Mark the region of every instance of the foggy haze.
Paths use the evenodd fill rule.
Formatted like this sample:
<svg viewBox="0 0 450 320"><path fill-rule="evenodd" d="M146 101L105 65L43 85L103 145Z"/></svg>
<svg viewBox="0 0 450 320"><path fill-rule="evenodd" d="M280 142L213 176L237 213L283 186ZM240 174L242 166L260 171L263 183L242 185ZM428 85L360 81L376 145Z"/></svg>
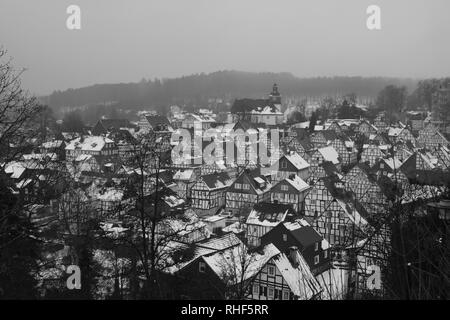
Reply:
<svg viewBox="0 0 450 320"><path fill-rule="evenodd" d="M450 33L450 2L446 0L347 0L343 1L327 0L310 1L298 0L152 0L94 0L42 0L38 1L2 0L0 6L0 42L13 58L15 66L28 68L22 80L24 87L37 94L48 94L54 90L80 87L98 83L135 82L142 78L174 77L196 73L228 70L290 72L299 77L332 76L336 75L387 76L420 78L450 76L450 43L447 38ZM381 31L369 31L366 27L366 9L371 3L381 7ZM66 25L66 9L71 3L81 7L81 30L67 30Z"/></svg>

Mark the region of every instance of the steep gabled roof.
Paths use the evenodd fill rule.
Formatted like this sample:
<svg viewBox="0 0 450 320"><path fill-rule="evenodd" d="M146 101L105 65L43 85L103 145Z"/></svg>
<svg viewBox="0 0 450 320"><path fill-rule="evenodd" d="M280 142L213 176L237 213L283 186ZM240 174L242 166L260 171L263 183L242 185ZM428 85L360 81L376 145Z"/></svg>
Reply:
<svg viewBox="0 0 450 320"><path fill-rule="evenodd" d="M204 174L201 178L210 190L224 188L229 187L233 182L234 181L230 174L226 172L219 172L221 173L216 173L205 175Z"/></svg>
<svg viewBox="0 0 450 320"><path fill-rule="evenodd" d="M294 265L291 259L285 253L281 253L273 257L273 261L277 268L280 272L284 280L288 285L291 291L301 300L308 300L319 294L323 290L318 282L313 275L308 265L301 254L296 250L295 256L295 260L299 265Z"/></svg>
<svg viewBox="0 0 450 320"><path fill-rule="evenodd" d="M273 102L267 99L253 99L245 98L243 99L236 99L233 104L231 108L231 112L234 113L249 113L253 111L253 110L257 110L259 109L261 110L268 106L274 110L276 110L276 108Z"/></svg>
<svg viewBox="0 0 450 320"><path fill-rule="evenodd" d="M304 220L297 220L293 222L284 222L283 225L299 243L303 249L317 242L321 242L325 239L308 223Z"/></svg>
<svg viewBox="0 0 450 320"><path fill-rule="evenodd" d="M299 176L295 175L293 177L289 177L279 182L287 181L286 182L288 183L293 187L299 192L301 192L310 188L310 185L308 184L302 179Z"/></svg>
<svg viewBox="0 0 450 320"><path fill-rule="evenodd" d="M302 170L307 168L310 167L310 164L297 153L294 153L294 152L284 156L284 158L290 162L297 170Z"/></svg>
<svg viewBox="0 0 450 320"><path fill-rule="evenodd" d="M149 123L152 127L153 128L157 127L159 125L166 125L170 126L170 123L167 117L158 115L147 115L145 117Z"/></svg>
<svg viewBox="0 0 450 320"><path fill-rule="evenodd" d="M261 202L254 205L252 210L249 215L246 221L246 224L260 225L267 226L275 226L279 223L284 221L289 213L292 212L292 206L288 205L276 203Z"/></svg>
<svg viewBox="0 0 450 320"><path fill-rule="evenodd" d="M325 161L329 161L336 165L340 163L339 159L339 155L335 149L331 146L326 146L328 147L320 148L318 150L321 155L322 155L325 160Z"/></svg>

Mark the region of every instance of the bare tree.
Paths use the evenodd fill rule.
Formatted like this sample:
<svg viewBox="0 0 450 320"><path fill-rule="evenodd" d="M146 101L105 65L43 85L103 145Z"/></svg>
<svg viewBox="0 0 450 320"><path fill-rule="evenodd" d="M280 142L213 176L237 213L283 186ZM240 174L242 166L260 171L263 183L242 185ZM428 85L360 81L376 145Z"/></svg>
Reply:
<svg viewBox="0 0 450 320"><path fill-rule="evenodd" d="M177 210L171 211L164 203L166 189L163 180L163 173L170 162L170 149L168 145L168 137L159 135L152 131L139 132L136 136L137 142L134 146L130 156L125 165L129 178L124 187L126 196L133 200L129 202L127 210L135 215L131 217L135 223L137 232L129 243L134 249L139 261L144 280L144 287L142 293L142 298L160 298L162 293L158 281L159 274L171 265L169 256L177 251L168 249L168 244L173 241L182 239L185 234L194 230L198 222L195 218L190 220L186 215L185 201L179 204L173 203Z"/></svg>
<svg viewBox="0 0 450 320"><path fill-rule="evenodd" d="M0 297L32 298L35 293L35 282L32 275L39 269L36 261L40 253L40 249L36 239L36 228L31 222L27 214L24 210L27 200L22 194L10 191L16 187L13 182L5 171L5 167L12 161L20 159L28 147L34 143L33 136L40 123L35 119L40 112L41 108L34 98L21 88L20 77L24 70L15 70L5 50L0 47L0 188L2 189L0 199L0 254L2 258L0 262ZM21 281L20 289L14 286Z"/></svg>

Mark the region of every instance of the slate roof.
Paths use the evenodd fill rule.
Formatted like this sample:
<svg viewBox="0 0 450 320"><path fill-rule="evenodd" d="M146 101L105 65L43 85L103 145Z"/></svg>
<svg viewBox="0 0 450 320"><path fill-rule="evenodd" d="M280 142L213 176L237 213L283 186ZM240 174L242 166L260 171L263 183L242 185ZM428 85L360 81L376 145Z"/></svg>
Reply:
<svg viewBox="0 0 450 320"><path fill-rule="evenodd" d="M261 202L254 205L252 210L249 215L246 222L248 224L265 225L270 226L274 226L281 222L285 220L288 214L292 211L292 206L288 205L276 203Z"/></svg>
<svg viewBox="0 0 450 320"><path fill-rule="evenodd" d="M204 174L201 178L208 187L210 189L216 189L228 187L232 184L233 180L231 176L226 172L219 172L221 173L216 173L205 175Z"/></svg>
<svg viewBox="0 0 450 320"><path fill-rule="evenodd" d="M166 125L170 126L170 123L167 117L158 115L147 115L146 118L150 125L154 128L158 126L159 125Z"/></svg>
<svg viewBox="0 0 450 320"><path fill-rule="evenodd" d="M231 112L234 113L249 113L253 111L254 110L263 109L267 106L271 107L271 108L273 112L277 112L277 108L276 108L274 103L268 99L253 99L246 98L242 99L236 99L233 104L231 108Z"/></svg>

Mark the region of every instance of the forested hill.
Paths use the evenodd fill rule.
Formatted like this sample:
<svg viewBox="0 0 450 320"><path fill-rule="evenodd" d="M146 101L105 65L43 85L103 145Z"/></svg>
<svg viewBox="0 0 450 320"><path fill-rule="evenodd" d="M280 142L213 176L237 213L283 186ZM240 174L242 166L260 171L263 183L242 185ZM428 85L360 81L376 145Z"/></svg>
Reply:
<svg viewBox="0 0 450 320"><path fill-rule="evenodd" d="M278 83L282 96L314 96L335 95L353 93L361 97L376 97L377 93L387 85L406 86L410 93L415 87L418 81L410 79L386 78L338 77L298 78L289 73L255 73L235 71L219 71L208 74L197 74L178 78L159 80L145 80L135 83L99 84L81 88L53 92L49 97L43 97L43 101L53 108L82 106L110 102L118 102L129 107L150 106L161 107L173 104L201 105L210 98L222 98L229 100L236 98L256 98L264 96L270 91L274 82Z"/></svg>

